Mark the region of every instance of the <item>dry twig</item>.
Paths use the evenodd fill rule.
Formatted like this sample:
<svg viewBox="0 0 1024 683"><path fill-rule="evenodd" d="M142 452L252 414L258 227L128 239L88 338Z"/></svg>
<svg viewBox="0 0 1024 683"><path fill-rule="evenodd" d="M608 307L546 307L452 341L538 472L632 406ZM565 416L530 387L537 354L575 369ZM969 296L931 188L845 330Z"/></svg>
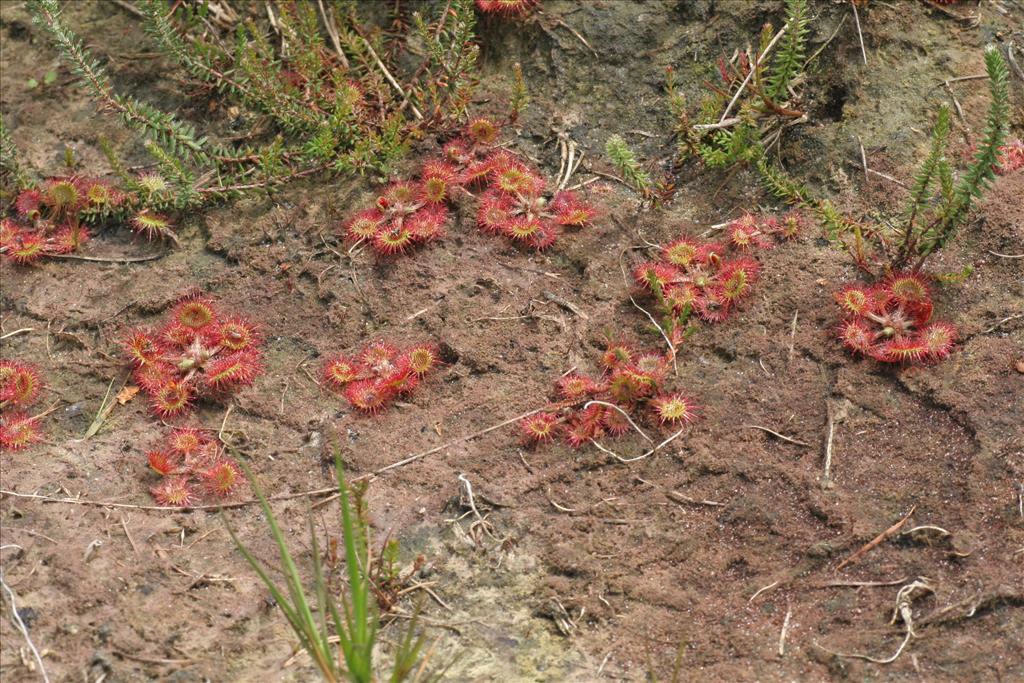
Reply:
<svg viewBox="0 0 1024 683"><path fill-rule="evenodd" d="M126 264L133 263L147 262L159 259L166 255L166 251L162 253L139 257L96 257L72 254L48 254L48 258L53 258L93 262Z"/></svg>
<svg viewBox="0 0 1024 683"><path fill-rule="evenodd" d="M79 505L95 507L102 507L148 511L163 511L186 512L192 510L216 510L237 508L260 503L259 499L252 499L228 503L204 505L194 505L186 508L178 507L129 504L112 501L99 501L77 498L61 498L37 494L26 494L0 488L0 495L7 495L19 498L39 500L43 502ZM268 497L267 501L278 501L306 497L313 497L332 493L337 494L337 486L326 488ZM364 475L354 481L368 477Z"/></svg>
<svg viewBox="0 0 1024 683"><path fill-rule="evenodd" d="M799 311L799 309L796 309L791 324L791 329L790 342L788 350L787 362L792 362L794 353L795 339L795 335L797 330L797 326Z"/></svg>
<svg viewBox="0 0 1024 683"><path fill-rule="evenodd" d="M0 340L2 340L19 335L20 334L30 332L35 330L35 328L28 327L30 328L23 328L16 330L0 335Z"/></svg>
<svg viewBox="0 0 1024 683"><path fill-rule="evenodd" d="M866 155L865 149L862 142L860 137L856 136L858 142L863 170L865 178L865 183L869 182L869 170Z"/></svg>
<svg viewBox="0 0 1024 683"><path fill-rule="evenodd" d="M58 541L44 534L26 528L20 527L5 526L0 528L0 531L18 531L26 533L31 536L41 538L55 544L59 543Z"/></svg>
<svg viewBox="0 0 1024 683"><path fill-rule="evenodd" d="M1024 82L1024 70L1022 70L1014 55L1014 45L1012 41L1007 47L1007 54L1008 60L1015 74Z"/></svg>
<svg viewBox="0 0 1024 683"><path fill-rule="evenodd" d="M849 587L853 587L857 588L866 587L881 587L897 585L904 583L908 577L902 577L902 578L890 581L835 581L812 585L809 587L814 588Z"/></svg>
<svg viewBox="0 0 1024 683"><path fill-rule="evenodd" d="M629 414L625 412L622 408L614 404L599 400L590 400L582 408L584 411L592 405L600 405L604 407L613 409L620 413L639 434L648 442L653 443L653 439L646 434L632 419Z"/></svg>
<svg viewBox="0 0 1024 683"><path fill-rule="evenodd" d="M563 506L557 503L552 497L550 487L548 487L546 492L546 496L550 504L558 510L568 513L575 513L578 511L576 509Z"/></svg>
<svg viewBox="0 0 1024 683"><path fill-rule="evenodd" d="M333 11L329 15L325 8L322 0L317 0L319 10L329 36L336 53L343 67L347 70L349 66L348 60L341 47L340 43L338 30L334 20Z"/></svg>
<svg viewBox="0 0 1024 683"><path fill-rule="evenodd" d="M772 583L757 590L748 600L749 605L755 599L763 593L779 585L781 580L777 580Z"/></svg>
<svg viewBox="0 0 1024 683"><path fill-rule="evenodd" d="M623 457L603 446L594 440L590 440L592 444L600 450L613 457L621 463L631 463L648 457L662 448L680 436L685 430L685 428L680 430L646 452L639 456L628 458Z"/></svg>
<svg viewBox="0 0 1024 683"><path fill-rule="evenodd" d="M0 488L0 495L8 495L19 498L40 500L44 502L152 511L220 510L237 508L260 503L259 499L251 499L228 503L205 505L195 505L185 508L177 507L130 504L112 501L98 501L76 498L61 498L37 494L27 494ZM355 482L374 478L386 472L413 462L462 442L470 441L541 411L546 408L538 408L501 422L497 424L469 435L458 438L441 445L413 455L369 473L353 478L350 482ZM306 497L329 496L328 500L320 501L319 505L338 498L337 486L323 488L288 494L271 496L266 499L272 502Z"/></svg>
<svg viewBox="0 0 1024 683"><path fill-rule="evenodd" d="M113 4L117 5L131 14L138 18L144 18L145 16L143 12L130 3L125 0L112 0Z"/></svg>
<svg viewBox="0 0 1024 683"><path fill-rule="evenodd" d="M362 41L368 53L375 62L378 67L383 73L386 79L401 97L404 99L408 98L405 91L393 76L381 60L368 40L362 37ZM415 117L420 120L424 118L422 114L412 102L410 102L410 107Z"/></svg>
<svg viewBox="0 0 1024 683"><path fill-rule="evenodd" d="M659 332L668 346L672 361L675 374L678 376L677 355L676 347L672 343L664 330L661 326L650 313L636 303L631 295L630 300L634 307L644 313Z"/></svg>
<svg viewBox="0 0 1024 683"><path fill-rule="evenodd" d="M487 521L486 516L481 514L476 505L475 499L472 486L468 478L462 472L457 477L460 487L460 497L464 505L468 506L471 512L476 519L470 524L469 531L469 535L478 546L482 540L481 532L482 532L493 538L497 538L493 532L493 526Z"/></svg>
<svg viewBox="0 0 1024 683"><path fill-rule="evenodd" d="M803 69L805 71L807 70L807 66L829 45L839 32L845 23L848 15L844 14L836 28L833 32L823 44L804 62Z"/></svg>
<svg viewBox="0 0 1024 683"><path fill-rule="evenodd" d="M811 445L809 444L786 436L768 428L758 425L743 425L744 428L761 430L781 440L801 446L808 447Z"/></svg>
<svg viewBox="0 0 1024 683"><path fill-rule="evenodd" d="M857 8L857 3L851 0L851 5L855 19L859 42L862 54L863 63L866 67L867 61L866 50L864 44L863 35L859 18L859 14Z"/></svg>
<svg viewBox="0 0 1024 683"><path fill-rule="evenodd" d="M728 117L737 101L755 73L760 72L756 65L762 62L773 49L789 28L788 21L776 34L762 52L757 56L757 60L751 60L755 62L751 67L746 77L731 100L720 118L719 123L724 122Z"/></svg>
<svg viewBox="0 0 1024 683"><path fill-rule="evenodd" d="M830 400L826 400L827 414L827 434L824 461L824 472L822 480L822 487L828 489L834 485L831 476L831 471L833 456L833 444L835 425L845 419L847 410L845 403L841 403Z"/></svg>
<svg viewBox="0 0 1024 683"><path fill-rule="evenodd" d="M546 408L537 408L501 422L492 426L469 435L457 438L442 445L435 447L423 452L415 454L399 461L378 469L371 474L374 476L378 476L390 470L403 466L427 456L463 442L474 440L491 432L542 411Z"/></svg>
<svg viewBox="0 0 1024 683"><path fill-rule="evenodd" d="M863 546L843 561L836 568L837 572L856 561L865 554L889 538L897 533L908 520L916 508L916 504L914 504L905 516Z"/></svg>
<svg viewBox="0 0 1024 683"><path fill-rule="evenodd" d="M685 495L672 489L664 494L671 500L679 504L685 504L706 506L713 507L726 507L725 503L704 499L698 500Z"/></svg>
<svg viewBox="0 0 1024 683"><path fill-rule="evenodd" d="M1017 319L1024 318L1024 314L1016 314L1007 317L997 322L985 330L984 330L983 334L987 334L997 329L1004 323Z"/></svg>
<svg viewBox="0 0 1024 683"><path fill-rule="evenodd" d="M990 592L980 591L954 603L933 611L918 621L918 625L925 626L932 624L954 622L973 617L983 610L994 608L1000 605L1009 605L1024 606L1024 592L1007 586L1001 586Z"/></svg>
<svg viewBox="0 0 1024 683"><path fill-rule="evenodd" d="M138 555L139 551L130 533L125 519L123 515L120 518L120 522L123 529L126 537L130 544L135 554Z"/></svg>
<svg viewBox="0 0 1024 683"><path fill-rule="evenodd" d="M780 657L784 655L785 651L785 641L789 630L791 615L792 617L792 609L791 607L787 609L780 635L778 650L778 653Z"/></svg>
<svg viewBox="0 0 1024 683"><path fill-rule="evenodd" d="M545 289L542 293L546 299L567 310L584 320L588 320L589 316L578 307L567 300Z"/></svg>
<svg viewBox="0 0 1024 683"><path fill-rule="evenodd" d="M560 26L566 29L571 33L590 50L594 57L598 57L598 53L594 49L584 37L561 19L558 19L554 22L556 26Z"/></svg>
<svg viewBox="0 0 1024 683"><path fill-rule="evenodd" d="M869 174L875 175L891 182L905 189L909 189L909 187L903 182L895 178L890 175L880 172L874 169L866 169Z"/></svg>
<svg viewBox="0 0 1024 683"><path fill-rule="evenodd" d="M26 626L16 605L16 597L13 591L4 579L3 572L0 568L0 584L6 594L9 601L12 620L24 638L33 656L38 667L44 683L49 683L50 680L47 673L39 651L33 642ZM0 546L0 550L10 547L21 547L19 546L6 545Z"/></svg>

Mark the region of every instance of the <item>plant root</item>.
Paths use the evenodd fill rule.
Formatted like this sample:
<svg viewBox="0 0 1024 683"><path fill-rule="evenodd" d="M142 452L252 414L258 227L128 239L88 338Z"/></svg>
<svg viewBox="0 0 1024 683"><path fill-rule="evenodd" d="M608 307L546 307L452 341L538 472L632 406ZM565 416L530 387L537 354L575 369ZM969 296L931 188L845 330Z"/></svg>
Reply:
<svg viewBox="0 0 1024 683"><path fill-rule="evenodd" d="M898 621L902 621L905 626L905 637L893 655L887 658L877 658L870 655L858 653L841 653L826 648L814 641L814 645L828 653L838 657L862 659L878 664L889 664L896 661L909 643L912 638L917 637L914 627L912 606L915 599L934 592L934 588L926 577L921 577L913 582L905 585L898 591L892 619L890 623L894 624Z"/></svg>

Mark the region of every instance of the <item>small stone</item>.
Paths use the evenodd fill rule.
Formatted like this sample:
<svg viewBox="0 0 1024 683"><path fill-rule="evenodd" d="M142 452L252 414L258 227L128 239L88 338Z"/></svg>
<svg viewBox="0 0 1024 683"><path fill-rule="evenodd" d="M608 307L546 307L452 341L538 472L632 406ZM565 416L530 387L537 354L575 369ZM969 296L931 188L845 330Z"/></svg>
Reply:
<svg viewBox="0 0 1024 683"><path fill-rule="evenodd" d="M33 623L39 615L33 607L25 607L17 610L18 615L25 626L27 628L31 629Z"/></svg>
<svg viewBox="0 0 1024 683"><path fill-rule="evenodd" d="M835 551L833 544L827 541L821 541L811 546L807 551L807 556L818 559L826 559L832 556Z"/></svg>

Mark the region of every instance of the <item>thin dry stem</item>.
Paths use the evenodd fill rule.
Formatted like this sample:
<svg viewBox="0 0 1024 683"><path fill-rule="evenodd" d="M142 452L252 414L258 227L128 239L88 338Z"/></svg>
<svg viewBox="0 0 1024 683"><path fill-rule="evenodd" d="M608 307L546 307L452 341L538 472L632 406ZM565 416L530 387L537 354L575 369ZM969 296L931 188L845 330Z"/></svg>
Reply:
<svg viewBox="0 0 1024 683"><path fill-rule="evenodd" d="M902 584L906 581L908 577L902 577L902 578L890 581L834 581L809 586L812 588L851 587L857 588L866 587L884 587Z"/></svg>
<svg viewBox="0 0 1024 683"><path fill-rule="evenodd" d="M851 5L855 19L858 37L864 65L867 66L867 58L860 21L859 20L859 15L856 2L851 0Z"/></svg>
<svg viewBox="0 0 1024 683"><path fill-rule="evenodd" d="M864 146L860 137L856 136L858 142L862 165L865 178L865 183L869 182L869 170Z"/></svg>
<svg viewBox="0 0 1024 683"><path fill-rule="evenodd" d="M166 255L166 251L162 253L138 257L96 257L72 254L48 254L48 258L53 258L69 260L75 260L91 262L127 264L145 262L156 260L161 258Z"/></svg>
<svg viewBox="0 0 1024 683"><path fill-rule="evenodd" d="M1013 70L1017 77L1024 81L1024 70L1022 70L1014 55L1014 44L1012 41L1007 47L1007 54L1008 60Z"/></svg>
<svg viewBox="0 0 1024 683"><path fill-rule="evenodd" d="M748 599L748 604L750 603L763 593L779 585L780 581L781 580L777 580L772 583L759 589Z"/></svg>
<svg viewBox="0 0 1024 683"><path fill-rule="evenodd" d="M604 401L596 400L591 400L584 405L582 409L585 410L592 405L601 405L605 407L611 408L619 412L642 437L649 442L653 443L653 439L644 432L621 407Z"/></svg>
<svg viewBox="0 0 1024 683"><path fill-rule="evenodd" d="M784 656L785 652L785 642L789 630L792 613L792 608L788 608L784 620L780 635L778 650L779 656Z"/></svg>
<svg viewBox="0 0 1024 683"><path fill-rule="evenodd" d="M789 28L788 21L775 35L763 51L750 66L750 69L746 77L731 100L720 118L719 123L724 122L731 112L733 107L753 76L758 70L758 66L772 50Z"/></svg>
<svg viewBox="0 0 1024 683"><path fill-rule="evenodd" d="M361 38L368 52L384 75L386 79L403 99L407 99L407 95L402 87L395 79L376 53L369 41L364 38ZM410 107L415 117L419 120L423 120L423 114L410 102Z"/></svg>
<svg viewBox="0 0 1024 683"><path fill-rule="evenodd" d="M192 510L212 510L231 509L260 503L259 499L252 499L227 503L203 505L194 505L185 507L160 506L131 504L112 501L99 501L77 498L62 498L36 494L26 494L0 488L0 495L7 495L19 498L39 500L43 502L126 509L149 511L173 511L178 512ZM337 486L307 491L297 493L280 495L268 497L267 501L277 501L337 493ZM352 481L357 481L367 476L363 476Z"/></svg>
<svg viewBox="0 0 1024 683"><path fill-rule="evenodd" d="M794 353L795 339L795 335L797 330L797 326L799 311L799 309L796 309L791 324L791 335L788 351L787 362L792 362Z"/></svg>
<svg viewBox="0 0 1024 683"><path fill-rule="evenodd" d="M594 57L598 57L598 54L590 44L583 36L570 26L560 19L558 19L554 22L556 26L560 26L566 29L571 33L590 50Z"/></svg>
<svg viewBox="0 0 1024 683"><path fill-rule="evenodd" d="M755 425L743 425L744 428L761 430L784 441L809 448L810 444L786 436L766 427Z"/></svg>
<svg viewBox="0 0 1024 683"><path fill-rule="evenodd" d="M1024 314L1016 314L1004 318L988 328L984 330L983 334L987 334L995 330L1005 323L1014 320L1024 317Z"/></svg>
<svg viewBox="0 0 1024 683"><path fill-rule="evenodd" d="M636 302L631 295L630 300L634 307L635 307L646 315L653 325L656 327L666 343L669 349L673 365L674 372L678 377L677 354L676 348L672 343L664 330L650 313L636 303Z"/></svg>
<svg viewBox="0 0 1024 683"><path fill-rule="evenodd" d="M888 538L896 534L907 521L916 509L916 504L914 504L905 516L863 546L843 561L836 568L837 572L856 561L865 554L880 544Z"/></svg>
<svg viewBox="0 0 1024 683"><path fill-rule="evenodd" d="M603 446L593 439L590 440L592 444L605 453L612 456L621 463L631 463L648 457L656 452L680 436L685 431L684 427L653 448L639 456L628 458L623 457Z"/></svg>
<svg viewBox="0 0 1024 683"><path fill-rule="evenodd" d="M929 593L933 593L934 589L927 579L922 577L909 584L903 586L897 593L895 606L891 623L895 623L899 620L903 621L905 628L905 637L893 655L887 658L877 658L869 655L857 653L842 653L830 650L815 642L814 644L821 649L833 655L841 657L861 659L879 664L888 664L896 661L912 638L916 637L913 621L913 602L916 598Z"/></svg>
<svg viewBox="0 0 1024 683"><path fill-rule="evenodd" d="M130 533L125 519L123 515L120 518L120 522L123 529L124 533L132 548L133 552L137 555L140 553L133 538Z"/></svg>
<svg viewBox="0 0 1024 683"><path fill-rule="evenodd" d="M739 123L743 120L738 117L733 117L711 124L696 124L692 126L692 129L701 131L722 129L731 127Z"/></svg>
<svg viewBox="0 0 1024 683"><path fill-rule="evenodd" d="M460 443L473 440L498 429L545 410L545 408L541 407L524 413L477 432L451 441L423 452L415 454L404 459L376 470L371 475L378 476L383 473L410 463Z"/></svg>
<svg viewBox="0 0 1024 683"><path fill-rule="evenodd" d="M803 66L803 70L806 71L808 65L829 45L839 32L845 23L848 15L844 14L836 28L826 41L806 60Z"/></svg>
<svg viewBox="0 0 1024 683"><path fill-rule="evenodd" d="M346 70L349 69L349 62L341 47L340 43L338 30L334 21L333 12L329 14L325 8L322 0L317 0L318 7L326 29L336 53L340 60L342 65Z"/></svg>
<svg viewBox="0 0 1024 683"><path fill-rule="evenodd" d="M0 340L2 340L19 335L20 334L35 331L36 328L23 328L6 333L0 336Z"/></svg>
<svg viewBox="0 0 1024 683"><path fill-rule="evenodd" d="M563 506L559 504L554 500L552 496L550 487L547 488L546 496L550 504L558 510L568 513L575 513L578 511L576 509Z"/></svg>
<svg viewBox="0 0 1024 683"><path fill-rule="evenodd" d="M2 570L0 570L0 584L7 595L10 605L12 620L24 638L35 660L44 683L51 683L44 665L39 651L32 640L28 630L16 606L16 597L13 591L4 579ZM5 545L0 548L17 547L21 546Z"/></svg>
<svg viewBox="0 0 1024 683"><path fill-rule="evenodd" d="M686 504L711 507L725 507L727 504L707 499L695 499L685 495L677 491L671 490L665 492L666 497L678 504Z"/></svg>

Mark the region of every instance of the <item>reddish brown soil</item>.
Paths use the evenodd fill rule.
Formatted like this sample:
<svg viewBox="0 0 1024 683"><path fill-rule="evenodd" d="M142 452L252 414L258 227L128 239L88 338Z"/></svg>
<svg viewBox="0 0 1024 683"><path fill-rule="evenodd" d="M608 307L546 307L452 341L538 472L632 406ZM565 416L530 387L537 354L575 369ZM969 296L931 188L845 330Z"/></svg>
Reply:
<svg viewBox="0 0 1024 683"><path fill-rule="evenodd" d="M938 289L936 314L957 324L963 337L951 359L935 366L899 369L850 358L831 339L836 284L857 276L848 258L813 235L760 256L765 269L755 296L736 318L691 337L671 384L700 398L703 420L655 456L624 466L594 449L521 449L514 426L456 441L544 403L554 379L572 367L592 371L603 334L621 334L655 349L661 342L630 303L624 272L640 245L700 231L766 199L748 172L730 178L685 167L674 203L646 211L621 186L594 184L607 217L540 256L477 233L466 210L440 246L386 264L364 252L347 259L333 234L340 220L370 195L367 181L319 181L181 219L182 246L144 264L50 261L37 268L2 267L2 325L3 353L43 365L57 410L46 422L47 444L2 458L3 490L150 506L143 449L163 434L140 397L115 408L98 436L82 439L111 381L116 390L127 376L115 340L129 326L152 323L190 286L259 322L267 337L267 373L235 401L226 428L269 494L283 494L329 487L328 438L340 434L345 465L353 477L454 440L451 446L376 478L367 495L377 537L397 536L407 562L422 552L429 563L421 575L449 607L423 602L431 633L442 638L437 661L459 654L451 680L540 681L665 678L680 650L681 680L737 681L850 680L1024 681L1024 426L1024 373L1024 275L1018 255L1024 242L1024 172L1000 178L966 230L930 265L938 273L974 266L967 281ZM295 644L281 613L231 544L216 513L85 506L3 495L3 572L53 681L201 681L314 680L308 660L288 661ZM608 134L621 131L650 159L668 159L667 137L626 133L669 129L658 87L664 65L706 61L752 36L767 13L667 2L547 3L598 48L597 60L564 28L531 24L520 37L506 24L484 26L485 72L502 82L512 61L522 61L535 98L516 144L553 175L558 149L540 143L561 129L589 154L578 179L609 169L600 152ZM811 94L820 117L787 146L787 166L854 211L889 206L900 189L877 178L864 183L854 134L862 136L872 168L908 179L935 105L946 95L934 82L981 71L980 47L996 33L1021 36L1023 8L1006 0L955 9L982 14L981 28L971 28L917 5L877 6L862 14L871 67L863 70L851 19L820 60ZM0 18L3 111L26 162L56 170L65 143L74 145L84 173L106 172L95 142L99 133L138 144L95 110L63 71L51 90L29 93L20 84L56 64L56 57L20 7L5 3ZM449 364L407 402L376 418L361 417L309 379L326 353L355 348L376 336L399 340L435 339L447 345ZM126 86L171 106L184 106L163 62L139 55L133 20L107 5L76 8L86 38L112 60ZM904 626L889 623L900 587L921 576L935 591L912 603L917 636L891 665L838 656L829 651L889 658L903 640ZM4 599L0 659L4 681L38 681ZM260 558L274 558L267 528L256 506L226 513ZM163 253L114 227L99 234L85 253L95 256ZM274 505L304 567L310 561L303 498ZM906 529L933 525L949 532L893 536L840 572L837 564L913 509ZM459 499L459 474L470 480L493 533L474 538ZM988 96L976 82L954 85L973 132L981 129ZM848 8L815 2L821 23L811 38L822 44ZM215 429L225 420L225 406L207 405L197 417ZM831 481L822 479L830 411L833 421ZM338 530L333 503L316 513L333 537ZM628 438L613 443L621 455L640 454L643 442ZM802 443L784 442L752 426L769 428ZM549 293L574 304L581 315L551 302ZM1013 85L1019 136L1020 80ZM866 587L827 585L856 581L885 583Z"/></svg>

